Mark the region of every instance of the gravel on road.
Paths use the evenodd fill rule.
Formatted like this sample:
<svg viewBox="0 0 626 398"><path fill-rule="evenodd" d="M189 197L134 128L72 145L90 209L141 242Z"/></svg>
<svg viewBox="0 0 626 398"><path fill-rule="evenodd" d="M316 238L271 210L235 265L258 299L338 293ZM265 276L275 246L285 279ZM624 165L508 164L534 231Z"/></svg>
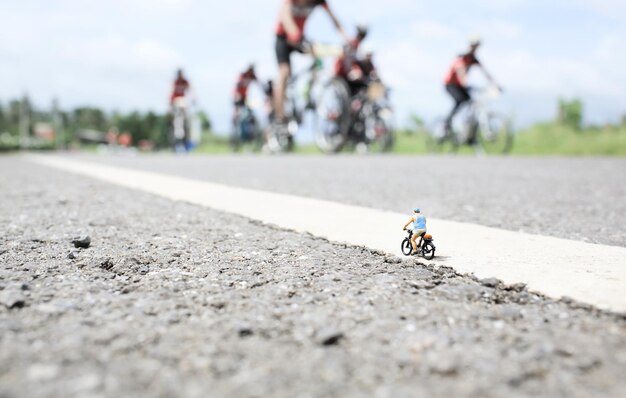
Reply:
<svg viewBox="0 0 626 398"><path fill-rule="evenodd" d="M555 301L527 291L523 285L506 286L496 279L478 280L447 267L436 267L265 225L247 219L114 186L0 156L0 167L13 172L0 175L2 202L0 209L0 397L225 397L356 397L468 396L483 397L626 396L626 316L606 313L570 300ZM71 242L89 237L89 247L77 247Z"/></svg>
<svg viewBox="0 0 626 398"><path fill-rule="evenodd" d="M449 157L402 156L294 156L272 157L250 156L195 156L185 157L164 155L131 157L92 156L80 157L87 160L251 188L324 199L345 203L407 213L418 205L429 217L473 223L510 230L625 247L626 240L626 159L612 158L545 158L499 157L476 158L467 156Z"/></svg>

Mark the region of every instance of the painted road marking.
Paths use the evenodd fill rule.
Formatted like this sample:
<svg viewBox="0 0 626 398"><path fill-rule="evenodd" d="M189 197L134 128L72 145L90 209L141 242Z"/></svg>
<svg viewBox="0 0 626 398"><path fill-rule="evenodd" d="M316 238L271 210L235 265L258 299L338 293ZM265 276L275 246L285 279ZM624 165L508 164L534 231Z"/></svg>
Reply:
<svg viewBox="0 0 626 398"><path fill-rule="evenodd" d="M566 296L612 311L626 312L626 248L594 244L521 233L464 223L433 219L429 219L429 232L434 235L437 253L434 263L450 266L461 272L472 273L481 278L496 277L507 283L527 283L529 288L556 298ZM406 234L401 230L409 215L297 196L242 188L143 171L103 165L56 156L26 155L25 160L168 198L205 206L283 227L327 238L334 241L360 245L401 256L400 245Z"/></svg>

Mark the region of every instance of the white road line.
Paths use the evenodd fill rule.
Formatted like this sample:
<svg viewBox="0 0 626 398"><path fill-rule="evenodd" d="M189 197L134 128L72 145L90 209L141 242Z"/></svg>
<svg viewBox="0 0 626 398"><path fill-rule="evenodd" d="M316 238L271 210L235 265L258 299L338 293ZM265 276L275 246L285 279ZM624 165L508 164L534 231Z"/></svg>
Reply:
<svg viewBox="0 0 626 398"><path fill-rule="evenodd" d="M626 312L626 248L593 244L514 232L481 226L429 218L428 229L434 236L437 249L435 263L451 266L461 272L474 274L479 277L497 277L507 283L523 282L528 284L529 288L556 298L566 296L606 309L618 312ZM315 199L241 188L136 170L103 165L54 156L26 155L29 161L165 197L209 207L299 231L307 232L335 241L364 246L400 256L400 244L405 235L400 229L410 215L391 212Z"/></svg>

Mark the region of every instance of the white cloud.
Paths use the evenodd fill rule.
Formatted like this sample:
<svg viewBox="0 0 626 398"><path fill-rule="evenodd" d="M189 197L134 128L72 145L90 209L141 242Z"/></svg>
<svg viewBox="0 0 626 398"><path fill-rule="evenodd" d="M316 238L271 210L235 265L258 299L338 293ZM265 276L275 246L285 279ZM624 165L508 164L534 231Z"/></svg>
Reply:
<svg viewBox="0 0 626 398"><path fill-rule="evenodd" d="M155 8L159 8L168 10L177 9L183 9L191 7L193 3L193 0L127 0L123 3L129 4L140 9Z"/></svg>
<svg viewBox="0 0 626 398"><path fill-rule="evenodd" d="M626 21L626 3L622 0L576 0L574 3L587 9L592 12L614 20L618 20L623 22Z"/></svg>
<svg viewBox="0 0 626 398"><path fill-rule="evenodd" d="M437 41L447 41L458 40L462 37L460 33L450 25L438 21L430 20L416 20L411 23L409 36L420 42Z"/></svg>

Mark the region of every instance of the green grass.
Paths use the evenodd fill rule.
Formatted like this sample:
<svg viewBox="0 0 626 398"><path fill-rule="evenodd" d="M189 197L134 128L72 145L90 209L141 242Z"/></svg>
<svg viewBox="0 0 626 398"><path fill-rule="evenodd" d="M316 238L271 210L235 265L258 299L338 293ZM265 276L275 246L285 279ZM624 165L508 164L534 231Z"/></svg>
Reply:
<svg viewBox="0 0 626 398"><path fill-rule="evenodd" d="M578 131L569 127L551 123L552 124L539 124L527 129L515 133L511 155L547 156L551 155L574 156L626 156L626 127L620 128L591 128ZM395 145L392 153L399 154L427 154L426 139L425 133L413 133L406 131L397 131L395 138ZM201 154L226 154L231 153L227 138L212 136L205 138L201 146L193 152ZM313 144L296 145L295 153L302 155L321 154L320 150ZM458 150L457 155L475 155L474 148L463 146Z"/></svg>
<svg viewBox="0 0 626 398"><path fill-rule="evenodd" d="M212 134L203 136L201 144L192 152L199 154L210 155L224 154L232 152L228 143L228 137L224 137Z"/></svg>
<svg viewBox="0 0 626 398"><path fill-rule="evenodd" d="M392 153L401 154L428 154L429 152L426 144L427 136L425 131L418 133L406 130L397 131L395 137L395 144ZM458 155L474 155L475 153L473 148L465 146L459 148L456 153ZM441 154L451 153L449 148Z"/></svg>
<svg viewBox="0 0 626 398"><path fill-rule="evenodd" d="M537 124L529 129L520 131L515 137L512 153L522 155L561 155L588 156L592 155L615 156L626 156L626 126L616 127L592 128L583 129L579 131L569 127L553 123Z"/></svg>
<svg viewBox="0 0 626 398"><path fill-rule="evenodd" d="M427 153L425 134L412 133L407 131L397 131L395 137L395 144L393 150L394 153L403 154L423 154Z"/></svg>
<svg viewBox="0 0 626 398"><path fill-rule="evenodd" d="M519 131L515 133L511 155L532 155L547 156L551 155L574 156L626 156L626 126L617 127L587 128L579 130L556 123L544 123ZM396 133L396 145L393 153L404 154L427 154L425 133L414 134L404 131ZM458 154L474 154L473 149L465 146L459 150Z"/></svg>
<svg viewBox="0 0 626 398"><path fill-rule="evenodd" d="M556 123L543 123L520 131L515 134L512 155L536 155L543 156L553 155L576 156L626 156L626 124L620 127L610 126L599 128L587 128L578 130ZM396 132L393 154L427 154L425 133L416 133L404 130ZM193 151L198 154L232 154L227 137L212 134L203 136L202 144ZM0 151L18 150L19 146L17 138L6 134L0 136ZM313 144L297 145L294 153L302 155L320 154L319 149ZM474 155L474 149L467 147L462 147L458 153L462 155ZM95 151L95 146L81 146L82 150ZM33 144L33 149L50 149L45 146L41 148Z"/></svg>

